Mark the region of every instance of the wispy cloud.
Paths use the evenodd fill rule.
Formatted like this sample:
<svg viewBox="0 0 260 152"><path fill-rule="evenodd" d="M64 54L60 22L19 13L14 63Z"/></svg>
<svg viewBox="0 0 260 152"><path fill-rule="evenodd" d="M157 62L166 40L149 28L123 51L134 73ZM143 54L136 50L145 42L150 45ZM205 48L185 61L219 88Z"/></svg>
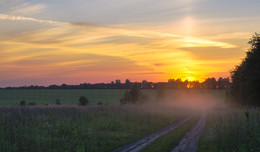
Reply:
<svg viewBox="0 0 260 152"><path fill-rule="evenodd" d="M46 79L51 76L56 80L62 73L68 77L81 77L83 81L85 76L94 80L98 72L110 78L120 77L129 78L128 76L142 79L144 75L155 81L169 78L169 73L175 70L174 76L182 77L179 73L184 73L188 71L189 75L199 74L199 68L207 72L214 72L214 68L210 68L207 64L219 64L218 62L214 63L204 62L199 62L192 52L181 48L200 47L215 47L216 49L231 48L236 48L237 46L233 44L225 42L217 41L212 38L205 38L198 36L187 36L171 32L163 31L144 26L140 26L136 29L134 25L99 25L88 22L75 23L63 22L52 20L45 20L36 18L4 14L0 14L0 21L11 23L14 22L17 26L21 25L20 31L15 28L16 32L11 35L2 36L0 47L4 48L0 55L0 68L4 72L14 75L22 75L26 78L33 76L27 73L41 73L43 75L38 79ZM23 28L29 26L38 27L35 29ZM7 29L12 28L4 25L3 23L2 27ZM2 79L8 79L12 77L8 75ZM103 78L97 77L101 80Z"/></svg>
<svg viewBox="0 0 260 152"><path fill-rule="evenodd" d="M2 9L1 13L16 15L24 15L29 16L43 12L47 7L45 4L41 3L32 3L27 1L21 0L1 0L0 3L1 4L0 9Z"/></svg>
<svg viewBox="0 0 260 152"><path fill-rule="evenodd" d="M9 13L12 14L16 14L29 15L39 13L43 11L46 7L46 5L42 4L37 4L33 5L27 2L26 2L12 8L11 9Z"/></svg>
<svg viewBox="0 0 260 152"><path fill-rule="evenodd" d="M224 48L234 48L238 46L232 44L210 40L194 37L190 37L168 33L156 31L146 30L137 30L129 29L115 26L103 26L91 24L78 24L63 22L48 20L37 19L28 17L8 15L6 14L0 14L0 20L28 21L41 23L50 24L56 26L70 28L70 30L76 29L81 31L76 33L77 37L84 35L87 33L103 33L103 39L96 39L96 44L109 43L130 43L137 42L134 40L145 40L149 39L150 40L154 39L154 42L159 41L164 41L161 43L170 43L169 41L177 42L182 45L177 47L208 47L212 46ZM94 42L84 42L86 45ZM50 33L48 39L52 39ZM85 29L81 30L80 27L85 27ZM115 40L115 38L119 38L120 36L120 40ZM59 33L64 36L65 33ZM141 41L137 43L142 43Z"/></svg>
<svg viewBox="0 0 260 152"><path fill-rule="evenodd" d="M0 20L6 20L21 21L29 21L41 23L45 23L59 26L67 25L69 24L64 22L60 22L49 20L45 20L33 18L29 17L17 16L5 14L0 14Z"/></svg>

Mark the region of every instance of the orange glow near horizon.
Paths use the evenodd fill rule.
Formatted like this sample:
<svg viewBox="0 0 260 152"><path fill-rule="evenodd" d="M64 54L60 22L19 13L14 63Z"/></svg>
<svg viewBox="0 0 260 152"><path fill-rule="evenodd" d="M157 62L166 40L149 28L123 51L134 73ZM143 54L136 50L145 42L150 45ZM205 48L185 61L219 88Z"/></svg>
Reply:
<svg viewBox="0 0 260 152"><path fill-rule="evenodd" d="M123 81L128 78L132 81L140 81L144 80L156 82L166 82L169 78L201 82L210 77L228 77L230 72L241 60L247 48L246 44L252 33L251 29L242 31L238 28L230 31L231 24L225 25L221 19L204 19L190 13L185 13L174 20L169 20L168 16L161 22L151 19L151 21L141 22L144 17L137 21L125 20L125 18L109 22L114 18L105 19L101 21L97 14L92 19L97 22L88 22L89 17L81 14L59 21L62 17L54 15L51 19L44 13L35 15L34 13L39 13L44 9L48 9L47 4L35 5L29 2L21 5L24 1L20 0L16 7L6 9L6 13L0 14L0 50L0 87L30 85L43 85L60 84L65 83L69 84L109 82L119 79ZM189 12L192 4L198 1L178 1L179 6L186 6L179 12ZM11 5L8 1L1 2L2 7ZM21 8L17 6L27 6L27 7L20 10L12 10L12 8ZM169 2L174 9L176 3ZM175 14L173 13L163 13L160 15L169 14ZM86 22L78 22L74 20L81 20ZM229 19L236 22L238 19ZM187 88L192 88L191 83ZM223 23L223 26L215 26ZM128 0L126 4L131 3ZM63 10L65 14L67 10ZM16 4L14 1L12 5ZM147 12L154 12L150 10Z"/></svg>

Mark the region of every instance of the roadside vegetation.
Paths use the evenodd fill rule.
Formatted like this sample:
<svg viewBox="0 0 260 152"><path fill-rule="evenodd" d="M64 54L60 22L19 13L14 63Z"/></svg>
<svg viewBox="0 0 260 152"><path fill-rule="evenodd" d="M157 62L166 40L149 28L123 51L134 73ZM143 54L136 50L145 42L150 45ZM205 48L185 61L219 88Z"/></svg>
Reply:
<svg viewBox="0 0 260 152"><path fill-rule="evenodd" d="M246 53L246 56L239 65L238 64L231 73L232 79L231 87L229 92L227 92L227 100L231 106L229 108L220 110L216 110L207 114L207 122L206 129L202 138L200 142L198 152L228 152L226 151L235 152L260 152L260 111L259 107L260 103L260 59L260 35L256 33L252 37L248 43L250 47Z"/></svg>
<svg viewBox="0 0 260 152"><path fill-rule="evenodd" d="M220 110L211 112L207 114L207 123L205 131L199 145L198 152L217 152L215 151L222 152L260 152L260 109L229 109L224 111Z"/></svg>

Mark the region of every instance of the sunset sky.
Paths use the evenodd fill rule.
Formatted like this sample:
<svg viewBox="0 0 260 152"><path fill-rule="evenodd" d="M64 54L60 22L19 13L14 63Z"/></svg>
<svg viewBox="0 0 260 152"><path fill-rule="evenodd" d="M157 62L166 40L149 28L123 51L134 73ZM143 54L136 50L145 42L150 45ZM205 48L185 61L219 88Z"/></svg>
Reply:
<svg viewBox="0 0 260 152"><path fill-rule="evenodd" d="M178 78L203 81L206 77L227 77L235 65L239 64L249 46L247 42L254 32L259 32L260 18L260 0L254 0L58 0L0 0L0 87L30 85L71 84L105 82L110 82L116 79L136 81L146 80L155 82L166 81L171 78Z"/></svg>

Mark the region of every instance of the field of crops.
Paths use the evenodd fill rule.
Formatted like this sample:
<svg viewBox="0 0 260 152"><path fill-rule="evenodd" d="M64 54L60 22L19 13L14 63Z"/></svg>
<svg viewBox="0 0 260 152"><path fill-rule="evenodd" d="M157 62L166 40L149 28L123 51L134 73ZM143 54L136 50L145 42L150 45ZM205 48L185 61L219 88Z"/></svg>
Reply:
<svg viewBox="0 0 260 152"><path fill-rule="evenodd" d="M56 99L60 99L60 103L67 105L74 105L78 104L79 97L84 96L88 98L91 105L96 104L100 102L104 104L118 104L121 97L122 98L126 90L120 90L112 89L114 90L106 89L72 90L66 90L0 90L0 105L19 105L20 101L24 99L27 103L34 102L39 105L50 105L55 104ZM173 100L181 96L189 96L189 92L195 92L201 94L208 94L217 98L224 101L225 91L221 90L197 90L199 91L184 89L185 90L178 89L180 90L172 90L165 90L165 95L168 100ZM142 90L142 93L148 96L148 100L151 102L155 102L157 90Z"/></svg>

